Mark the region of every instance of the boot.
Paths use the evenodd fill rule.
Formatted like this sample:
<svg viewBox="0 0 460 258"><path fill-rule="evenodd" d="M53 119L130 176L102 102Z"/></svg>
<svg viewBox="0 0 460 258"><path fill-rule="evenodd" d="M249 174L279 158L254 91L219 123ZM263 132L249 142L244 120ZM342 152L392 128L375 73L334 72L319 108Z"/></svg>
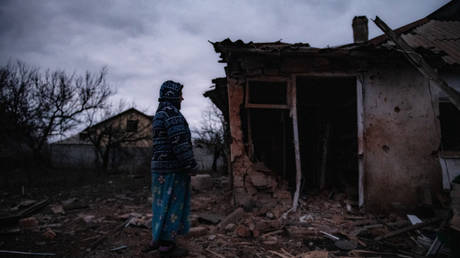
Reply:
<svg viewBox="0 0 460 258"><path fill-rule="evenodd" d="M158 249L159 247L159 246L158 242L151 241L151 242L141 250L143 253L147 253Z"/></svg>
<svg viewBox="0 0 460 258"><path fill-rule="evenodd" d="M173 242L169 242L168 240L168 243L160 243L159 251L160 255L160 257L183 257L187 256L189 252L188 251L187 249L178 246Z"/></svg>

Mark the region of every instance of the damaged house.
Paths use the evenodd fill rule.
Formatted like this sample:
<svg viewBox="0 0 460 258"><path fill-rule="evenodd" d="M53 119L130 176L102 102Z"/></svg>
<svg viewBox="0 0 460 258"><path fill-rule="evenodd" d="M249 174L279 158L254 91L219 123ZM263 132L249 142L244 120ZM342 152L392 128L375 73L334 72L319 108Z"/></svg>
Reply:
<svg viewBox="0 0 460 258"><path fill-rule="evenodd" d="M362 16L352 19L354 43L338 47L316 48L306 43L291 44L280 42L258 43L226 40L212 43L225 66L226 77L213 80L215 88L205 93L222 111L227 119L231 136L229 161L232 176L234 200L237 204L258 201L261 193L270 194L274 188L286 185L294 192L298 186L300 195L313 191L325 189L344 193L358 204L372 210L409 209L421 203L430 204L443 189L449 189L451 179L460 173L460 112L434 83L423 76L404 56L394 43L384 35L368 40L368 18ZM452 1L426 17L395 30L398 34L430 64L450 86L460 90L460 12L459 1Z"/></svg>

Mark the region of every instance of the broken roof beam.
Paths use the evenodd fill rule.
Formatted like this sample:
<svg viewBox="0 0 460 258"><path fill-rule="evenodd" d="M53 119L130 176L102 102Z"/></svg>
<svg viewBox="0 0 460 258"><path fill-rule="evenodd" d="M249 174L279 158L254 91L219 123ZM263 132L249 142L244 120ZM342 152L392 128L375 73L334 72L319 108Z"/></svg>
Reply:
<svg viewBox="0 0 460 258"><path fill-rule="evenodd" d="M432 68L424 59L421 55L411 48L407 42L398 35L384 22L376 15L374 22L387 36L391 40L401 49L404 55L412 65L428 79L434 81L437 86L446 94L451 102L460 110L460 93L450 86L438 75L437 71Z"/></svg>

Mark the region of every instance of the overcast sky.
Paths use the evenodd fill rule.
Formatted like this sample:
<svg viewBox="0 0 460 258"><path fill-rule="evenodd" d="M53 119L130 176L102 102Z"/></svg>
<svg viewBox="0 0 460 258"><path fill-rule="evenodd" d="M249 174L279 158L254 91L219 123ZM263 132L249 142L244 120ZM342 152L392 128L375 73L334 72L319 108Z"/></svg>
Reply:
<svg viewBox="0 0 460 258"><path fill-rule="evenodd" d="M79 0L72 1L54 0L0 0L0 62L4 64L11 60L21 60L31 65L51 69L64 69L69 72L96 71L106 65L109 69L108 80L118 91L113 100L123 98L135 103L150 115L156 110L159 87L163 81L170 79L184 83L184 101L182 111L192 126L197 126L201 118L201 111L207 106L207 101L201 94L210 87L212 78L225 76L223 65L218 63L218 56L208 41L220 41L225 39L261 42L282 40L289 43L306 42L315 47L334 46L352 42L351 20L355 15L364 15L373 19L377 15L394 29L423 17L445 4L448 0L308 0L301 1L263 0L232 1L226 0L155 1ZM370 38L382 34L371 20L369 24Z"/></svg>

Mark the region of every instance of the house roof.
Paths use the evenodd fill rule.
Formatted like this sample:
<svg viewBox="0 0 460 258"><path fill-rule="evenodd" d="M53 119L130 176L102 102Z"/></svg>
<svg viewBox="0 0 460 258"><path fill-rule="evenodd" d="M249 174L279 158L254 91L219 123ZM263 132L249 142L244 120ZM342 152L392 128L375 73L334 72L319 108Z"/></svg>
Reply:
<svg viewBox="0 0 460 258"><path fill-rule="evenodd" d="M82 132L87 130L91 128L98 127L99 125L107 123L111 121L128 113L129 113L133 112L145 117L146 118L150 120L153 119L153 116L150 116L140 111L135 108L130 108L126 110L110 117L84 129Z"/></svg>
<svg viewBox="0 0 460 258"><path fill-rule="evenodd" d="M411 47L436 56L440 56L445 63L449 65L456 65L460 64L460 0L453 0L426 17L401 27L395 30ZM275 55L288 54L292 53L298 55L302 54L341 55L348 55L351 51L360 50L394 50L395 46L392 42L387 40L384 34L363 43L353 43L337 47L317 48L312 47L307 43L298 43L292 44L279 41L263 43L255 43L251 42L245 43L241 40L233 41L226 39L220 42L211 42L216 52L221 54L222 62L228 62L232 53L241 53L267 55Z"/></svg>

